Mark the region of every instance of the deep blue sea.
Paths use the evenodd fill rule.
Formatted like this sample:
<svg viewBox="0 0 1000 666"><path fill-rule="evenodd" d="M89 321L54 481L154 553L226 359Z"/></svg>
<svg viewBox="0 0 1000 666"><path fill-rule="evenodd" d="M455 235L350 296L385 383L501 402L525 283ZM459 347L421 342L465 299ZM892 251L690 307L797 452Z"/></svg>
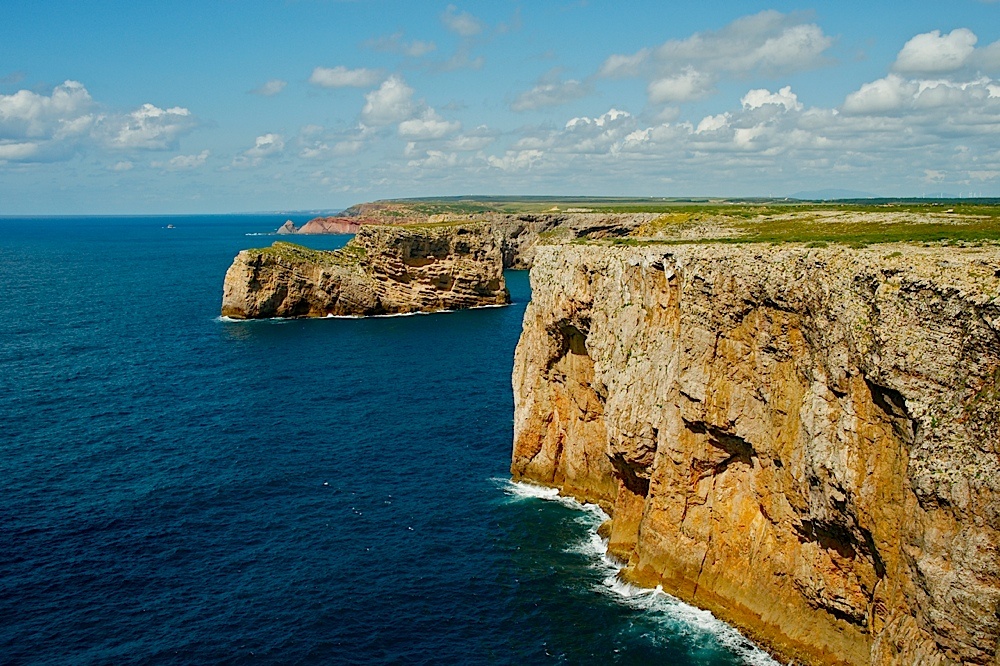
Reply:
<svg viewBox="0 0 1000 666"><path fill-rule="evenodd" d="M601 519L598 511L507 480L512 433L511 359L530 292L525 272L508 272L512 307L394 318L225 322L218 318L224 272L239 249L271 243L275 238L246 235L272 231L284 216L215 216L211 217L0 219L0 664L764 664L766 656L710 615L658 594L620 586L594 532ZM298 240L313 247L338 247L345 237L306 237Z"/></svg>

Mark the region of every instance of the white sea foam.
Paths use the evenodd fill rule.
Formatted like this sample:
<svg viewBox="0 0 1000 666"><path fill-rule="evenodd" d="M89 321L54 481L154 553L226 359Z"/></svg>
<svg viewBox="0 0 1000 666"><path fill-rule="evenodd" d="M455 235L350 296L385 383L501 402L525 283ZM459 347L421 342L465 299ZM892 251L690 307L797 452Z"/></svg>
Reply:
<svg viewBox="0 0 1000 666"><path fill-rule="evenodd" d="M595 586L596 591L630 607L642 611L664 629L659 636L650 636L652 640L668 640L672 636L684 636L695 646L714 642L723 646L749 666L778 666L778 662L731 626L715 617L712 613L686 603L664 592L660 585L653 589L637 587L621 580L619 574L623 566L608 554L606 541L597 535L597 526L609 517L599 507L559 495L558 490L522 482L498 480L503 483L504 493L518 499L538 499L558 502L565 506L586 512L579 520L588 526L587 536L567 547L567 551L585 555L590 561L590 566L602 574L601 583Z"/></svg>
<svg viewBox="0 0 1000 666"><path fill-rule="evenodd" d="M498 479L507 494L520 499L540 499L557 502L573 509L585 512L585 517L581 517L581 522L593 527L594 531L605 520L610 517L597 505L589 503L582 503L575 499L560 495L558 489L546 487L524 482L516 482Z"/></svg>
<svg viewBox="0 0 1000 666"><path fill-rule="evenodd" d="M246 235L244 236L269 236L278 235L274 232L249 232L244 234Z"/></svg>

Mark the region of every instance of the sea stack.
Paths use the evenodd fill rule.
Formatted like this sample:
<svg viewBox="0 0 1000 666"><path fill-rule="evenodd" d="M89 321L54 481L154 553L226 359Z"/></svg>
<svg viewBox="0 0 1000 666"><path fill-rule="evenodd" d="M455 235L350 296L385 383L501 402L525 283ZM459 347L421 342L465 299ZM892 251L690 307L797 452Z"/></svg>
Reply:
<svg viewBox="0 0 1000 666"><path fill-rule="evenodd" d="M240 319L287 317L364 316L462 309L509 303L509 297L504 280L501 251L491 229L487 225L465 223L399 227L380 226L362 227L344 248L334 251L318 251L279 241L269 248L246 250L239 253L226 274L223 289L222 316Z"/></svg>
<svg viewBox="0 0 1000 666"><path fill-rule="evenodd" d="M714 244L628 247L584 244L537 247L531 274L532 292L514 362L514 479L556 487L567 495L598 503L610 513L609 552L627 564L622 577L645 586L657 585L739 627L785 661L814 664L996 664L1000 652L1000 248L877 244L868 248Z"/></svg>

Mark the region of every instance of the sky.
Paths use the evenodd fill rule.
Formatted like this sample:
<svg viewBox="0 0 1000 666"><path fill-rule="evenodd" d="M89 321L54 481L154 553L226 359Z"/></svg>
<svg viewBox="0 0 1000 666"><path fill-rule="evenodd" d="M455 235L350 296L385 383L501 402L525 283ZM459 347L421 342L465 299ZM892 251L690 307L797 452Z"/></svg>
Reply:
<svg viewBox="0 0 1000 666"><path fill-rule="evenodd" d="M69 214L175 214L335 209L382 198L472 194L634 196L787 196L803 191L840 189L886 196L1000 196L1000 0L912 0L906 3L817 0L760 2L584 0L459 2L364 0L132 0L4 0L0 5L0 215Z"/></svg>

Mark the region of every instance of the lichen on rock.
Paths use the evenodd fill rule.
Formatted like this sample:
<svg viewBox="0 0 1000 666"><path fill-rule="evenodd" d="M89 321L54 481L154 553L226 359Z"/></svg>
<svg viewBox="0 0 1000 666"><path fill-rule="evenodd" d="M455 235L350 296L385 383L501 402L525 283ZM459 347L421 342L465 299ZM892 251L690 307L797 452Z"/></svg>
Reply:
<svg viewBox="0 0 1000 666"><path fill-rule="evenodd" d="M435 227L362 227L345 247L332 251L314 250L278 241L272 247L240 251L226 274L223 289L222 316L240 319L285 317L364 316L461 309L509 303L509 297L503 276L501 251L489 226L473 223Z"/></svg>
<svg viewBox="0 0 1000 666"><path fill-rule="evenodd" d="M604 529L611 553L628 563L622 575L637 584L656 585L739 626L781 657L817 664L996 663L1000 631L1000 252L996 247L873 246L866 249L720 244L629 247L567 244L537 247L531 274L532 294L514 364L515 425L512 475L603 506L613 517Z"/></svg>

